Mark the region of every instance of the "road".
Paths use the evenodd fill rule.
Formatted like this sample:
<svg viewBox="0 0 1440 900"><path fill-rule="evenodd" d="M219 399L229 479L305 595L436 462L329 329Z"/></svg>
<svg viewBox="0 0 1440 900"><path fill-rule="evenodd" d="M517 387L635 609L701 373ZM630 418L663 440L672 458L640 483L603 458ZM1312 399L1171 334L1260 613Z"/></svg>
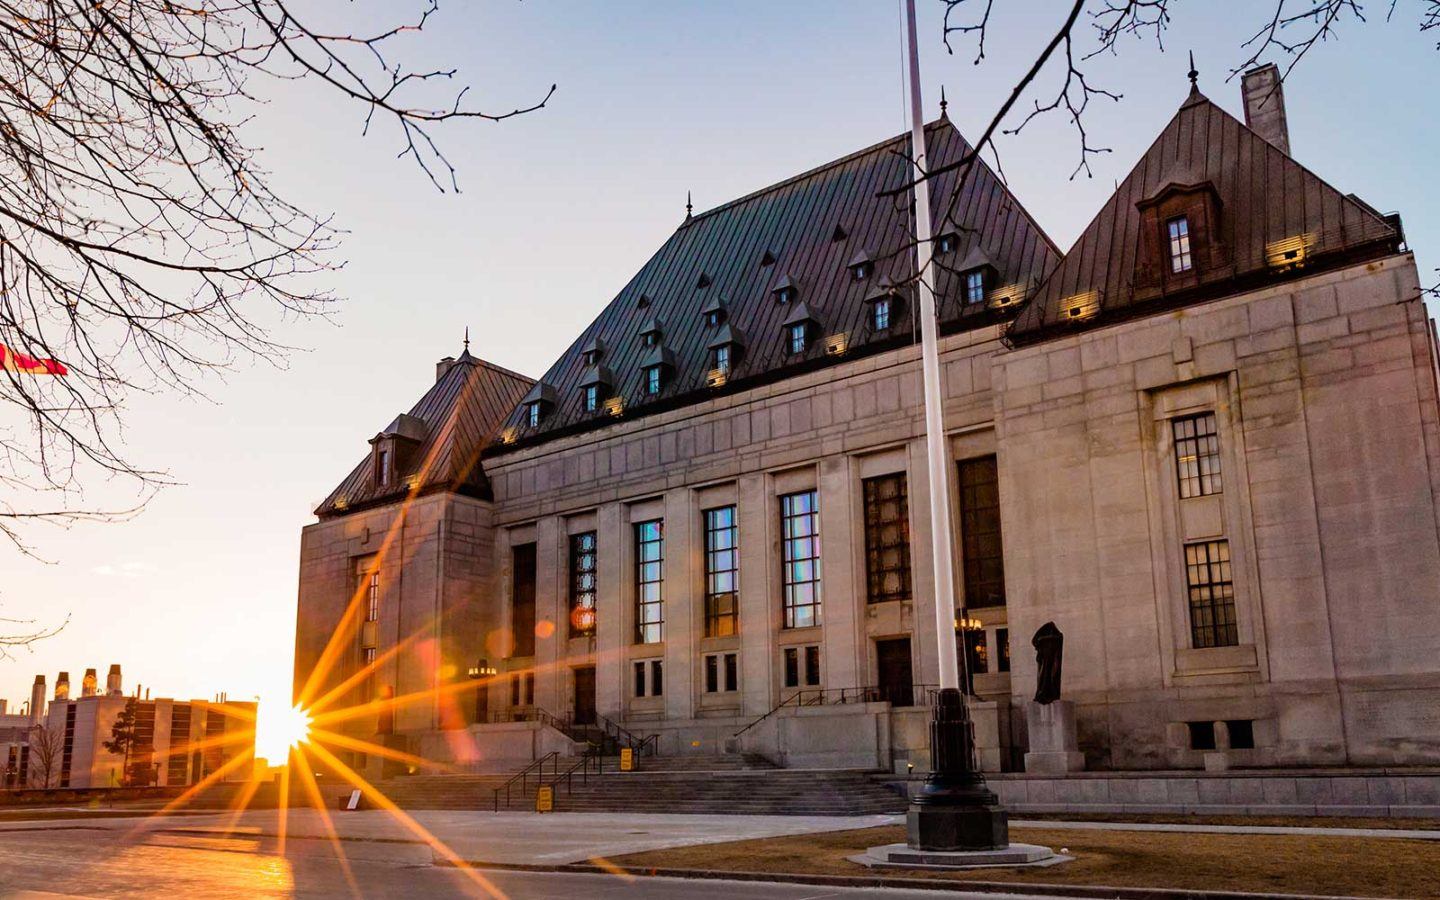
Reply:
<svg viewBox="0 0 1440 900"><path fill-rule="evenodd" d="M595 900L705 896L707 900L753 900L760 897L787 900L876 897L888 900L925 900L995 897L972 893L832 888L805 885L492 870L467 873L451 867L431 865L430 849L412 844L346 840L344 863L328 841L311 838L289 839L282 853L275 837L219 838L158 830L131 834L93 827L82 821L0 833L0 897L56 900L62 897L115 898L164 897L176 900L246 897L422 897L431 898L503 896L520 900L582 897ZM1006 900L1025 900L1022 895L1011 895Z"/></svg>

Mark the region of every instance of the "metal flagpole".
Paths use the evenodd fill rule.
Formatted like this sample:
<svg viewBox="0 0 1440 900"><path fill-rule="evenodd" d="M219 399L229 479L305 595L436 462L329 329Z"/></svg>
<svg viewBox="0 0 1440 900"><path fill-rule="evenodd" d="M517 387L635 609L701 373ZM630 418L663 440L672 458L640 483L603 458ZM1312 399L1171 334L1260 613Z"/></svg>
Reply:
<svg viewBox="0 0 1440 900"><path fill-rule="evenodd" d="M915 234L917 254L918 306L921 327L923 377L933 566L934 570L936 631L939 645L939 688L959 688L955 627L955 602L952 529L950 506L948 453L944 428L939 364L931 214L919 69L915 0L907 0L907 35L913 163Z"/></svg>
<svg viewBox="0 0 1440 900"><path fill-rule="evenodd" d="M915 1L905 0L912 138L918 310L920 315L928 471L940 689L933 707L930 728L931 771L907 813L907 842L910 848L929 851L991 850L1008 846L1008 816L988 789L975 759L974 732L960 683L957 661L952 531L949 492L949 452L943 425L929 188L920 83Z"/></svg>

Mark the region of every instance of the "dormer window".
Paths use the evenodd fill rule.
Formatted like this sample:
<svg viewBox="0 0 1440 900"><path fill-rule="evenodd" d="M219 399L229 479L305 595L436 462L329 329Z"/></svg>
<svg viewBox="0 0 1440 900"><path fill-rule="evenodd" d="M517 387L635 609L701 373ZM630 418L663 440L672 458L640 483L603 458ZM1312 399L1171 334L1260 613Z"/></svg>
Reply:
<svg viewBox="0 0 1440 900"><path fill-rule="evenodd" d="M964 299L967 304L978 304L984 302L986 293L985 274L984 269L973 269L962 274Z"/></svg>
<svg viewBox="0 0 1440 900"><path fill-rule="evenodd" d="M887 297L875 300L871 305L871 321L872 329L876 331L889 330L891 321L891 299Z"/></svg>
<svg viewBox="0 0 1440 900"><path fill-rule="evenodd" d="M712 364L711 368L718 371L729 373L731 366L731 349L730 345L722 345L713 348L711 360Z"/></svg>
<svg viewBox="0 0 1440 900"><path fill-rule="evenodd" d="M647 367L644 371L644 379L645 393L650 396L655 396L660 393L663 385L663 374L661 365Z"/></svg>
<svg viewBox="0 0 1440 900"><path fill-rule="evenodd" d="M554 406L556 401L556 394L553 387L543 382L537 382L521 401L524 408L524 422L528 428L535 429L539 427L545 416Z"/></svg>
<svg viewBox="0 0 1440 900"><path fill-rule="evenodd" d="M789 304L797 298L798 292L796 285L788 275L782 275L772 288L772 293L777 303L784 304Z"/></svg>
<svg viewBox="0 0 1440 900"><path fill-rule="evenodd" d="M586 366L593 366L597 364L599 360L599 351L594 349L584 351L582 355L583 361Z"/></svg>
<svg viewBox="0 0 1440 900"><path fill-rule="evenodd" d="M808 329L805 322L793 323L787 327L787 346L789 354L794 355L803 353L807 347Z"/></svg>
<svg viewBox="0 0 1440 900"><path fill-rule="evenodd" d="M935 245L935 252L938 254L947 254L955 251L958 246L958 238L956 234L952 232L948 232L936 238Z"/></svg>
<svg viewBox="0 0 1440 900"><path fill-rule="evenodd" d="M643 335L643 342L645 346L650 347L656 346L659 341L659 332L651 332Z"/></svg>
<svg viewBox="0 0 1440 900"><path fill-rule="evenodd" d="M858 282L867 280L873 272L874 264L867 251L861 249L850 262L848 266L853 280Z"/></svg>
<svg viewBox="0 0 1440 900"><path fill-rule="evenodd" d="M714 327L719 325L721 321L721 313L717 310L713 310L705 314L706 326Z"/></svg>
<svg viewBox="0 0 1440 900"><path fill-rule="evenodd" d="M375 480L378 487L387 487L391 482L391 451L387 448L381 448L377 450L375 461Z"/></svg>
<svg viewBox="0 0 1440 900"><path fill-rule="evenodd" d="M582 409L586 412L596 412L599 408L601 397L600 386L597 384L586 385L582 390Z"/></svg>
<svg viewBox="0 0 1440 900"><path fill-rule="evenodd" d="M1178 216L1168 221L1167 228L1169 242L1170 270L1173 275L1190 271L1193 266L1191 250L1189 221L1187 216Z"/></svg>
<svg viewBox="0 0 1440 900"><path fill-rule="evenodd" d="M526 418L528 427L533 428L537 428L541 422L542 414L541 404L537 401L527 405L526 410Z"/></svg>

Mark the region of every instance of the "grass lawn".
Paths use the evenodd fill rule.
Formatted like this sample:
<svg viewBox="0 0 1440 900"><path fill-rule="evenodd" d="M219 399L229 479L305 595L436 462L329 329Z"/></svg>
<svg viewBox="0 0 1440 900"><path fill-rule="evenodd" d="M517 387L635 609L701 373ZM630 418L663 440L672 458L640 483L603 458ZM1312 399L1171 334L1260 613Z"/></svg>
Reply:
<svg viewBox="0 0 1440 900"><path fill-rule="evenodd" d="M1040 869L990 869L960 872L889 869L871 870L845 859L871 846L905 841L902 825L859 830L774 838L653 851L614 858L609 861L632 872L660 868L855 876L874 872L896 876L932 879L1137 887L1375 897L1440 898L1440 842L1403 839L1353 839L1330 836L1289 836L1063 830L1039 828L1012 828L1012 840L1066 849L1075 861Z"/></svg>

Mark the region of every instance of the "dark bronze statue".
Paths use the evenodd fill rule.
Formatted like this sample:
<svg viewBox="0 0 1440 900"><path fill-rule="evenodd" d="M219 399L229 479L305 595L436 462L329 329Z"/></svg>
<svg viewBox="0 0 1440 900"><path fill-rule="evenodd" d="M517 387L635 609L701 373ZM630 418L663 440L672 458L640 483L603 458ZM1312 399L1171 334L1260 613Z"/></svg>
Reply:
<svg viewBox="0 0 1440 900"><path fill-rule="evenodd" d="M1048 622L1039 628L1032 639L1032 644L1036 650L1037 672L1037 687L1034 699L1037 703L1048 704L1060 698L1061 686L1061 673L1064 635L1053 622Z"/></svg>

